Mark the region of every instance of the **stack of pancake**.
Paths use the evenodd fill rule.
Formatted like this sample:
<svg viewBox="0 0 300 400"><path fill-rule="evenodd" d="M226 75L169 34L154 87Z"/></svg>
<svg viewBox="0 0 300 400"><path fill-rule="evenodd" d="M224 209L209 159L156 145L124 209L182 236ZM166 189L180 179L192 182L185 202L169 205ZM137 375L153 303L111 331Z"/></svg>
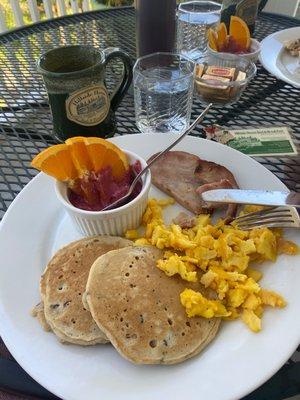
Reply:
<svg viewBox="0 0 300 400"><path fill-rule="evenodd" d="M163 257L163 253L154 247L132 247L132 242L122 238L104 236L84 239L74 242L59 250L49 262L41 279L40 288L42 301L35 308L33 314L37 316L45 330L50 330L63 342L81 345L92 345L110 342L121 355L132 362L142 364L171 364L180 362L197 354L214 338L220 323L219 319L205 319L200 317L188 318L178 296L187 287L200 291L204 291L200 284L184 282L180 277L168 277L156 267L157 260Z"/></svg>

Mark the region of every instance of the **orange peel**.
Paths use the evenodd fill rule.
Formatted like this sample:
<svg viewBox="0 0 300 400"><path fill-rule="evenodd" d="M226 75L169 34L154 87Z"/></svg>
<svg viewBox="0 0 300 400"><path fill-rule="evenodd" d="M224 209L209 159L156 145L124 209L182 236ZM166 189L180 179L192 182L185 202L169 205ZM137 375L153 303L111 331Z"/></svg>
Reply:
<svg viewBox="0 0 300 400"><path fill-rule="evenodd" d="M93 171L97 172L103 168L110 166L114 177L121 178L129 168L129 166L126 154L114 144L104 139L93 137L75 137L67 139L65 143L52 146L44 150L35 157L31 162L31 166L61 181L71 181L82 176L88 172Z"/></svg>
<svg viewBox="0 0 300 400"><path fill-rule="evenodd" d="M209 28L208 31L207 36L208 34L208 41L209 45L212 50L218 51L218 39L215 31L211 28Z"/></svg>
<svg viewBox="0 0 300 400"><path fill-rule="evenodd" d="M231 16L229 30L229 34L239 46L243 49L248 50L250 46L251 41L251 37L249 29L245 21L240 18L236 16Z"/></svg>
<svg viewBox="0 0 300 400"><path fill-rule="evenodd" d="M227 42L227 34L228 36L227 29L225 23L224 24L223 22L218 25L216 33L217 35L217 45L220 50L224 48L226 46Z"/></svg>

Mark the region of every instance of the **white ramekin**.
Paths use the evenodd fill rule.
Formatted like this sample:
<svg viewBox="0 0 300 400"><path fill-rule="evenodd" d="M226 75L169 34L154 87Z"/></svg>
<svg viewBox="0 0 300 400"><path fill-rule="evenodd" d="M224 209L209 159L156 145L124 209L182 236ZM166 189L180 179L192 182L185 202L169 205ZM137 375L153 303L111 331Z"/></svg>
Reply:
<svg viewBox="0 0 300 400"><path fill-rule="evenodd" d="M252 62L256 63L258 60L259 55L261 50L261 47L260 42L253 38L251 38L251 41L250 46L251 52L249 53L241 54L237 54L240 57ZM224 54L234 54L236 53L226 53L218 52L210 48L209 44L207 50L208 56L220 57Z"/></svg>
<svg viewBox="0 0 300 400"><path fill-rule="evenodd" d="M74 207L70 202L67 195L67 187L66 183L58 181L55 182L55 189L57 197L71 218L78 231L86 236L103 235L122 236L129 229L135 229L140 225L142 217L147 205L149 191L151 184L151 174L149 170L142 178L143 182L143 186L141 192L130 202L116 209L104 211L87 211ZM145 160L133 152L123 150L127 156L129 163L132 164L137 160L139 160L143 169L147 164Z"/></svg>

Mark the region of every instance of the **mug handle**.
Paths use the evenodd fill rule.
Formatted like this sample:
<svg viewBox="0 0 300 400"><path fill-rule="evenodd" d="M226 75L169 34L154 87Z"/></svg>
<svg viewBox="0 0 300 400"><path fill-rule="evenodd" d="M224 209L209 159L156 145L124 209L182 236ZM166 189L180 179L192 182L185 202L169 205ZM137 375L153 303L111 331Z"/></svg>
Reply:
<svg viewBox="0 0 300 400"><path fill-rule="evenodd" d="M106 68L108 62L115 58L119 58L122 62L124 67L124 73L121 81L119 85L114 92L111 98L111 109L115 112L126 93L132 81L133 75L132 69L133 67L130 57L127 53L120 50L116 48L108 48L104 50L105 58L104 64Z"/></svg>

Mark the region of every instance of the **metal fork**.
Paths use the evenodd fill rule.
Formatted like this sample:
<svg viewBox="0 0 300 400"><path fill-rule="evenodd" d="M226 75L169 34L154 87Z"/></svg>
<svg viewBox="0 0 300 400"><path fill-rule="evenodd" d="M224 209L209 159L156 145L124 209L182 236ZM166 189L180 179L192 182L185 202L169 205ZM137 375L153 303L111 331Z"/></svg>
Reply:
<svg viewBox="0 0 300 400"><path fill-rule="evenodd" d="M255 212L251 213L238 217L233 220L235 226L242 230L250 230L250 229L266 227L272 228L276 227L289 228L300 228L300 218L296 208L292 207L270 207L270 208Z"/></svg>
<svg viewBox="0 0 300 400"><path fill-rule="evenodd" d="M200 123L208 112L212 105L211 102L202 112L190 126L173 142L165 149L155 156L141 172L136 176L131 185L128 192L122 197L110 204L105 207L100 211L105 211L118 206L126 201L132 193L137 183L140 179L158 159L170 150L177 144Z"/></svg>

